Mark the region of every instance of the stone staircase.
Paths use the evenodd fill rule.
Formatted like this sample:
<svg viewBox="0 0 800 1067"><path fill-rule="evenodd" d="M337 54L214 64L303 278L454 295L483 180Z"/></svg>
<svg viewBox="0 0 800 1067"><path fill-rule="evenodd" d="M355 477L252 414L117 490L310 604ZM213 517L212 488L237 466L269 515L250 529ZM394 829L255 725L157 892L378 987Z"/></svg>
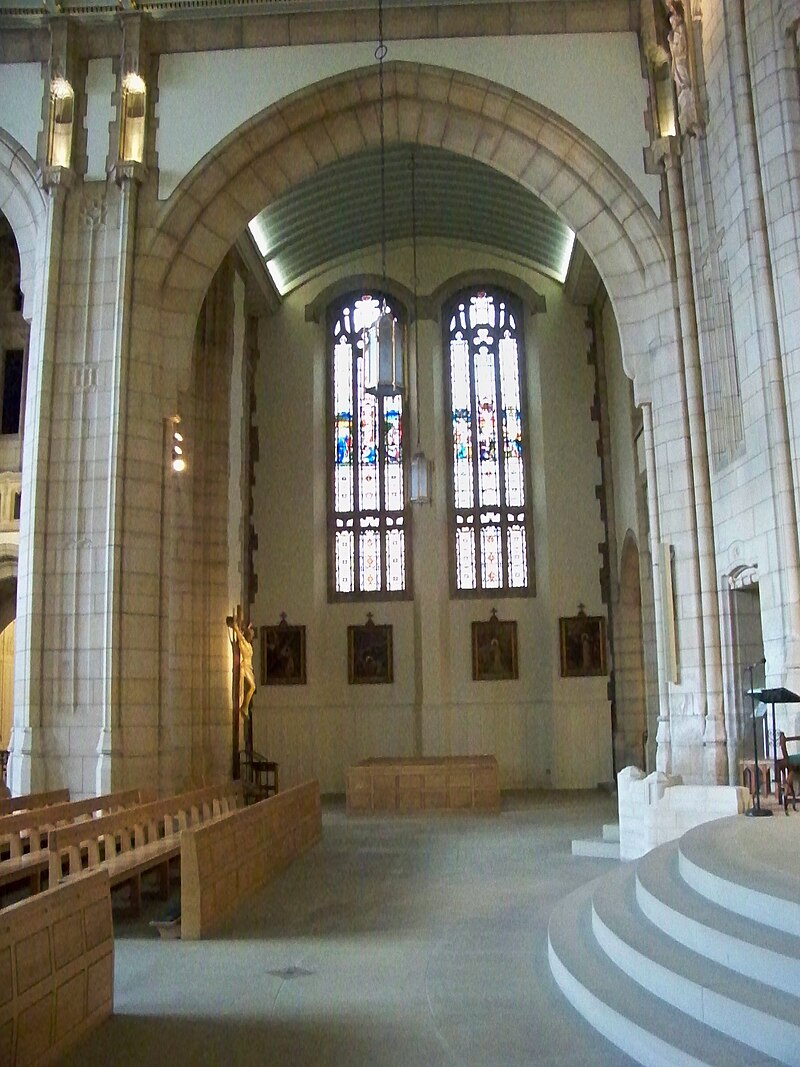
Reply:
<svg viewBox="0 0 800 1067"><path fill-rule="evenodd" d="M727 818L706 824L579 889L561 901L551 916L549 931L549 964L557 983L575 1008L603 1035L638 1062L659 1067L678 1065L800 1065L800 818L779 816L769 819Z"/></svg>

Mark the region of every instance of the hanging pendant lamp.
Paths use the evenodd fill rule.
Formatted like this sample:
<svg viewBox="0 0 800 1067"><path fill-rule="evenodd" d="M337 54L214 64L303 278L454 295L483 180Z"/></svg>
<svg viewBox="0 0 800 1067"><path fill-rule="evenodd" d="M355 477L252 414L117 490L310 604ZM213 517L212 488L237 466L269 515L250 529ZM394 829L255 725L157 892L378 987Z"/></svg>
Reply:
<svg viewBox="0 0 800 1067"><path fill-rule="evenodd" d="M377 397L386 397L404 393L404 331L391 312L384 298L378 318L362 332L365 357L365 391ZM381 212L381 246L383 287L386 288L386 186L385 163L384 82L384 62L387 52L383 37L383 0L378 1L378 44L374 54L379 64L379 118L380 140Z"/></svg>
<svg viewBox="0 0 800 1067"><path fill-rule="evenodd" d="M412 249L414 337L415 407L416 441L416 450L411 460L410 475L410 489L409 498L411 503L429 503L431 499L430 482L431 466L421 447L420 436L420 414L418 300L417 253L416 184L416 165L415 154L412 149L410 166L411 172L412 223Z"/></svg>

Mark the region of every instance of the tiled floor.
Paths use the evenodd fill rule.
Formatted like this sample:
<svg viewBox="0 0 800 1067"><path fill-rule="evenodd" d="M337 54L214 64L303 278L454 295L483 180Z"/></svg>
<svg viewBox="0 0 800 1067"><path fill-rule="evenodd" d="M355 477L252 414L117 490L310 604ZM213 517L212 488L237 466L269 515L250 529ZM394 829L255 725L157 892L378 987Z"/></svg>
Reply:
<svg viewBox="0 0 800 1067"><path fill-rule="evenodd" d="M603 822L615 820L615 802L600 794L527 794L505 797L502 815L416 818L346 818L341 804L326 804L322 843L281 876L220 931L216 940L198 943L158 942L144 922L117 924L115 1017L79 1048L67 1062L73 1067L93 1065L205 1064L431 1067L530 1067L628 1065L630 1061L589 1028L557 991L547 961L547 923L552 904L571 888L608 870L612 861L571 857L571 838L599 834Z"/></svg>

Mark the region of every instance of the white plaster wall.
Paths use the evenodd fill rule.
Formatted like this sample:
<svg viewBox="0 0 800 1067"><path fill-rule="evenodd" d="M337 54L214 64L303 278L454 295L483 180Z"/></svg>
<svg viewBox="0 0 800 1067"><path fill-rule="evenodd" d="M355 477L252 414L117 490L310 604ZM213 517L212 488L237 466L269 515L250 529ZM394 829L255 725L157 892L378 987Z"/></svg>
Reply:
<svg viewBox="0 0 800 1067"><path fill-rule="evenodd" d="M18 64L0 64L0 126L13 136L28 152L33 159L37 157L37 139L42 126L42 103L44 88L44 75L42 65L38 63L22 63Z"/></svg>
<svg viewBox="0 0 800 1067"><path fill-rule="evenodd" d="M610 727L605 678L560 679L558 616L574 613L580 600L589 613L601 614L598 545L604 534L594 490L600 471L595 448L597 429L590 416L595 374L587 362L584 311L567 304L557 283L531 273L520 275L547 297L548 313L526 318L537 594L534 598L451 600L449 592L442 353L439 323L421 322L421 444L435 463L433 504L413 509L415 602L334 604L327 603L325 402L326 372L323 325L304 322L304 305L336 277L376 269L377 263L360 261L352 269L333 271L290 294L277 316L262 323L256 393L260 448L254 497L259 589L251 616L258 625L278 622L280 612L307 628L307 686L259 688L253 705L256 747L281 763L281 778L288 784L312 775L320 779L323 791L343 791L346 766L366 756L412 754L417 730L425 755L493 751L500 762L502 786L590 787L610 776ZM520 679L511 683L471 681L471 621L488 618L493 605L501 618L518 621ZM393 624L395 683L385 686L347 685L347 624L362 623L371 609L377 622ZM471 254L426 243L420 258L420 290L427 293L453 275L479 265ZM390 274L410 285L408 249L391 249ZM479 262L488 269L505 269L508 264L486 255ZM422 636L415 661L415 612Z"/></svg>
<svg viewBox="0 0 800 1067"><path fill-rule="evenodd" d="M535 36L465 38L390 42L388 60L424 63L474 74L522 93L560 114L594 140L636 184L655 211L659 212L660 179L644 173L643 150L647 143L643 117L646 106L646 83L643 79L636 36L632 32ZM364 42L163 55L160 59L157 113L158 117L159 198L167 198L196 163L240 124L283 98L323 79L374 64L373 44ZM198 122L198 108L202 109L202 122Z"/></svg>
<svg viewBox="0 0 800 1067"><path fill-rule="evenodd" d="M109 149L109 125L113 118L112 97L116 87L116 81L111 57L99 59L90 60L87 66L86 89L86 107L85 126L87 133L87 169L86 176L88 180L104 180L106 176L107 160Z"/></svg>

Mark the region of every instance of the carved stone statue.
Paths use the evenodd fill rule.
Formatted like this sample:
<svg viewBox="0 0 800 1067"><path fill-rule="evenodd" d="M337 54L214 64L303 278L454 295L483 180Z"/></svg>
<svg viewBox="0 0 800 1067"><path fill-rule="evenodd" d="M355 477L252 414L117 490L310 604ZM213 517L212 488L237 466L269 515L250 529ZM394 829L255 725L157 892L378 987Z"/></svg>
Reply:
<svg viewBox="0 0 800 1067"><path fill-rule="evenodd" d="M695 135L699 128L699 121L694 90L692 83L690 70L688 32L685 19L683 3L678 0L666 0L669 14L670 28L668 39L670 51L672 75L675 86L678 105L678 119L681 133L685 135Z"/></svg>
<svg viewBox="0 0 800 1067"><path fill-rule="evenodd" d="M227 625L233 630L239 650L240 657L239 664L238 711L244 720L249 714L251 700L256 690L256 685L253 664L253 648L252 641L255 635L254 627L249 624L245 626L244 619L238 607L237 614L226 618Z"/></svg>

